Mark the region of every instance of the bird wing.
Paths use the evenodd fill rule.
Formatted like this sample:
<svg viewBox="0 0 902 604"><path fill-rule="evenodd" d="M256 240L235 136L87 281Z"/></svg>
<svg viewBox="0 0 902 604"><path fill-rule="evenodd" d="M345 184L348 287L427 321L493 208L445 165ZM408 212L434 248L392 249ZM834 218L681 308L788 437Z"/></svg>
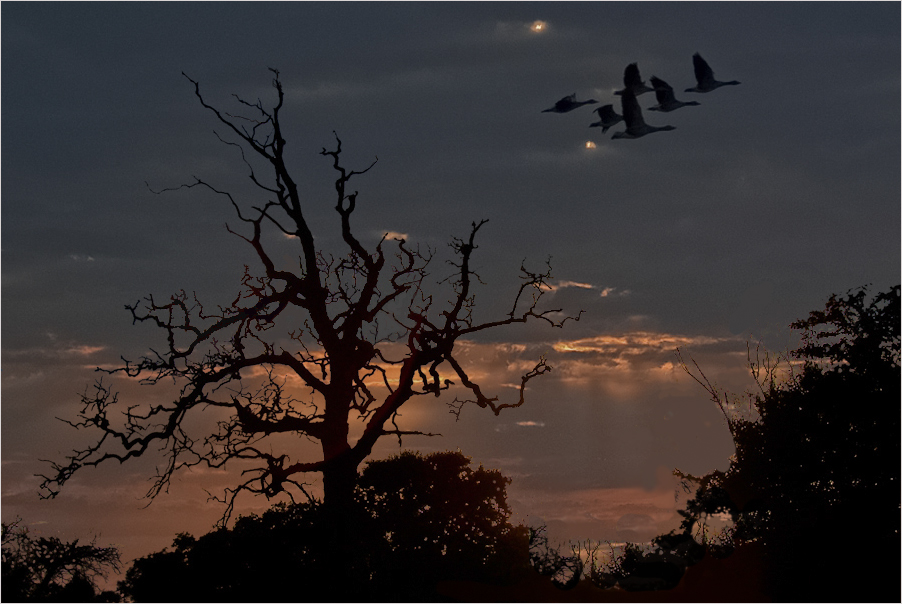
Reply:
<svg viewBox="0 0 902 604"><path fill-rule="evenodd" d="M705 60L701 56L698 52L693 55L693 63L696 80L701 85L703 82L714 81L714 75L713 71Z"/></svg>
<svg viewBox="0 0 902 604"><path fill-rule="evenodd" d="M644 126L644 121L641 113L641 109L635 95L627 90L621 97L623 117L627 127L627 131L633 131Z"/></svg>
<svg viewBox="0 0 902 604"><path fill-rule="evenodd" d="M597 111L602 121L607 122L620 118L621 116L617 115L613 108L613 104L607 104L598 109Z"/></svg>
<svg viewBox="0 0 902 604"><path fill-rule="evenodd" d="M669 84L659 78L652 76L650 79L655 91L656 98L659 104L666 104L675 100L673 89Z"/></svg>
<svg viewBox="0 0 902 604"><path fill-rule="evenodd" d="M641 78L637 63L632 63L625 68L624 75L624 84L627 90L642 84Z"/></svg>
<svg viewBox="0 0 902 604"><path fill-rule="evenodd" d="M572 95L566 96L555 103L554 109L559 112L565 112L570 110L573 106L575 98L575 93Z"/></svg>

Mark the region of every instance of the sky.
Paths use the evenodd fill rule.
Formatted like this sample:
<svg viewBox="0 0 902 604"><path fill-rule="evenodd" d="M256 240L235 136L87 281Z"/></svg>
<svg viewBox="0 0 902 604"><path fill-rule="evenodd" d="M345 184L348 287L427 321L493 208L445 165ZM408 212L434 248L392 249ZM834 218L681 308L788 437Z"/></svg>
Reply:
<svg viewBox="0 0 902 604"><path fill-rule="evenodd" d="M291 168L303 190L317 241L327 248L339 242L330 163L318 153L341 136L345 166L362 170L378 157L377 166L351 183L359 192L355 224L361 240L373 246L386 231L436 250L435 281L448 276L447 242L468 235L471 222L488 219L477 240L477 316L488 320L505 314L515 292L520 263L540 269L549 257L557 282L542 301L582 318L559 331L539 322L490 332L459 347L485 389L510 397L523 369L544 354L555 370L531 382L526 405L497 416L473 406L456 422L442 400L416 401L402 411L404 425L443 436L406 439L405 450L457 450L513 479L508 491L517 520L547 524L555 538L646 539L677 526L674 467L695 474L727 468L732 447L725 422L703 389L678 366L677 346L721 386L739 392L754 386L746 368L749 350L786 351L798 342L788 324L823 306L829 295L870 283L873 293L900 282L900 5L896 3L253 3L2 3L2 515L5 522L19 516L37 532L120 545L126 560L164 548L177 532L205 533L221 513L203 490L220 491L235 476L213 471L186 473L150 505L143 497L159 457L84 471L52 501L39 501L37 475L90 438L54 418L75 418L79 394L96 378L93 368L135 358L165 341L151 326L133 325L124 305L186 289L212 304L231 302L253 250L225 230L237 220L222 200L198 191L156 195L152 191L202 178L252 204L255 198L239 156L216 139L216 120L201 108L182 72L197 80L210 103L228 108L233 94L272 102L270 66L279 70L286 94L282 117ZM702 103L670 113L650 112L653 94L638 97L647 123L677 128L635 140L612 140L622 123L602 135L591 109L618 102L624 68L636 61L645 80L655 75L672 84L678 98ZM704 95L681 91L694 85L691 56L697 51L709 61L718 79L742 82ZM562 115L541 111L572 92L599 102ZM121 382L123 400L146 401L166 393ZM241 513L264 510L269 501L240 500ZM398 443L383 439L375 457L396 454ZM272 237L273 248L290 255L292 242Z"/></svg>

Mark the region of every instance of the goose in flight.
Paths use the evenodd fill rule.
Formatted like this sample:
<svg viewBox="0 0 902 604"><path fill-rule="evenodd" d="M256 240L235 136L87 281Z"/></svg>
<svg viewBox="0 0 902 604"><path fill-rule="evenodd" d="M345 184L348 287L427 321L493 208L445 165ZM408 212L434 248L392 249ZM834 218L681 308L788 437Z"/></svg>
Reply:
<svg viewBox="0 0 902 604"><path fill-rule="evenodd" d="M616 113L611 103L594 110L600 116L600 121L592 123L589 127L601 127L604 134L609 128L623 120L623 116Z"/></svg>
<svg viewBox="0 0 902 604"><path fill-rule="evenodd" d="M693 63L695 75L697 82L696 87L686 89L686 92L706 93L726 85L739 85L740 81L718 81L714 79L714 74L712 69L699 53L693 54Z"/></svg>
<svg viewBox="0 0 902 604"><path fill-rule="evenodd" d="M634 94L627 92L621 96L622 104L623 118L627 127L625 131L613 133L612 139L626 138L631 139L639 138L647 134L659 131L675 130L675 127L669 125L660 127L650 126L645 123L642 116L641 109Z"/></svg>
<svg viewBox="0 0 902 604"><path fill-rule="evenodd" d="M542 112L566 113L586 104L594 104L598 102L592 98L585 101L576 101L576 92L557 101L553 107L543 110Z"/></svg>
<svg viewBox="0 0 902 604"><path fill-rule="evenodd" d="M626 92L629 92L636 96L654 90L648 87L641 79L640 73L638 68L637 63L631 63L625 68L624 75L624 89L614 92L615 95L622 95Z"/></svg>
<svg viewBox="0 0 902 604"><path fill-rule="evenodd" d="M664 81L652 75L651 82L654 88L658 105L650 107L649 110L654 111L669 112L685 106L696 106L701 104L695 101L683 102L675 99L673 88Z"/></svg>

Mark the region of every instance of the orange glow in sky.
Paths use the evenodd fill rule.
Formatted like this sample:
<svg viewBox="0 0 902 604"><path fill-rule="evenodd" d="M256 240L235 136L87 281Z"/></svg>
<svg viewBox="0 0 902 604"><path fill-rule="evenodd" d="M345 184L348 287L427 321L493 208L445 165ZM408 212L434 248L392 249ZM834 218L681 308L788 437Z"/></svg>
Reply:
<svg viewBox="0 0 902 604"><path fill-rule="evenodd" d="M536 20L531 26L531 30L538 33L544 32L547 28L547 23L540 20Z"/></svg>

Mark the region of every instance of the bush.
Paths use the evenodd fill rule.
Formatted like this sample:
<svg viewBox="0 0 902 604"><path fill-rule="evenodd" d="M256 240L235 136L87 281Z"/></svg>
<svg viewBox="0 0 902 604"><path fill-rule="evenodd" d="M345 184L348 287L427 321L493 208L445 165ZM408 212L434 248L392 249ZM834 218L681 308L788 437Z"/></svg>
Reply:
<svg viewBox="0 0 902 604"><path fill-rule="evenodd" d="M323 507L317 502L291 505L279 504L261 515L239 517L232 529L219 529L197 539L185 534L177 536L170 549L136 560L119 586L122 594L137 601L253 601L436 600L438 583L447 579L503 583L527 566L527 530L510 524L506 493L507 480L498 471L471 468L469 459L459 453L445 452L424 456L407 452L390 459L370 462L359 477L351 527L354 541L341 574L328 567L324 553L330 533L323 520ZM346 583L338 585L336 577L341 576Z"/></svg>

